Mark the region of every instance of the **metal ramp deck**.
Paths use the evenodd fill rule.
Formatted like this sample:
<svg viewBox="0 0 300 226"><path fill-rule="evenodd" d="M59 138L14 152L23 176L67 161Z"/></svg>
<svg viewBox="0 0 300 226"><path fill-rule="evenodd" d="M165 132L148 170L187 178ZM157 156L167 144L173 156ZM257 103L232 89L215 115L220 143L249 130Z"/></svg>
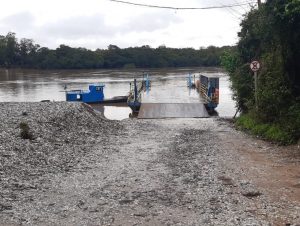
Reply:
<svg viewBox="0 0 300 226"><path fill-rule="evenodd" d="M141 119L149 119L170 118L202 118L209 117L209 115L203 103L142 103L142 104L139 111L138 118Z"/></svg>

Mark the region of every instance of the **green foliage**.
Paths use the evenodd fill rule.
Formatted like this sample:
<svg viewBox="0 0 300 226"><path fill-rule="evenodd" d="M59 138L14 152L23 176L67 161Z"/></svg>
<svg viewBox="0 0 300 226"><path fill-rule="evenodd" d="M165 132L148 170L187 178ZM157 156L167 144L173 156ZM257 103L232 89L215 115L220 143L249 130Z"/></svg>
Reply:
<svg viewBox="0 0 300 226"><path fill-rule="evenodd" d="M223 66L229 73L233 73L237 67L238 65L238 59L237 52L236 48L232 48L231 51L226 50L222 53L221 58L221 66Z"/></svg>
<svg viewBox="0 0 300 226"><path fill-rule="evenodd" d="M64 45L60 45L57 49L53 50L34 44L33 40L29 39L21 39L19 43L14 33L9 33L5 36L0 36L0 67L14 67L31 68L54 69L82 69L105 68L131 68L135 67L140 68L184 67L205 66L220 66L220 56L224 50L230 50L232 47L226 46L221 48L212 46L197 50L190 48L177 49L173 48L169 48L164 45L152 49L150 46L133 47L122 49L115 45L109 45L107 49L98 49L94 51L88 50L84 48L74 48Z"/></svg>
<svg viewBox="0 0 300 226"><path fill-rule="evenodd" d="M134 63L130 63L126 64L122 67L125 69L132 69L136 68L136 67Z"/></svg>
<svg viewBox="0 0 300 226"><path fill-rule="evenodd" d="M21 131L20 134L21 138L23 139L27 139L32 140L33 138L33 136L31 132L27 123L23 122L21 122L19 126Z"/></svg>
<svg viewBox="0 0 300 226"><path fill-rule="evenodd" d="M281 120L281 123L282 127L286 128L286 129L295 139L299 139L300 135L300 99L297 99L299 100L290 106L284 119L285 120Z"/></svg>
<svg viewBox="0 0 300 226"><path fill-rule="evenodd" d="M239 39L236 51L224 53L222 60L222 64L229 73L232 83L232 87L237 105L243 113L252 112L256 120L252 123L259 123L251 126L251 130L256 134L262 134L266 137L284 143L284 139L288 144L291 140L296 141L300 136L300 113L299 115L300 86L300 0L269 0L258 9L252 9L245 17L241 24L242 30L238 33ZM253 74L250 70L249 65L252 60L260 60L262 67L258 74L258 108L255 107L254 100L254 95ZM244 121L244 126L249 124Z"/></svg>
<svg viewBox="0 0 300 226"><path fill-rule="evenodd" d="M278 142L278 143L286 145L286 144L290 144L296 141L292 134L284 128L282 126L275 124L271 124L263 123L254 118L256 116L254 116L250 114L245 114L241 116L236 120L236 124L239 128L244 129L248 131L252 134L257 135L268 140Z"/></svg>

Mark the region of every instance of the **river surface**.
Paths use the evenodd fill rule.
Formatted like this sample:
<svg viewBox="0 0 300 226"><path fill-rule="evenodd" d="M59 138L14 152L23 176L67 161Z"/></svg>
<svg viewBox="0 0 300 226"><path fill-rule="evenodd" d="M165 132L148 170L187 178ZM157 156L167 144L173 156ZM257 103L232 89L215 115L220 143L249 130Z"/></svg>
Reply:
<svg viewBox="0 0 300 226"><path fill-rule="evenodd" d="M190 103L201 102L201 98L196 90L187 88L187 77L189 73L195 74L197 79L200 73L204 75L215 76L220 78L220 102L216 110L221 117L231 117L236 113L235 104L232 98L232 92L230 89L230 82L227 75L221 70L216 68L186 68L182 69L157 69L113 70L57 70L53 71L25 70L0 70L0 102L34 102L43 100L60 101L65 101L65 87L67 90L76 89L88 89L88 84L95 83L105 83L104 94L106 99L115 96L120 96L128 94L133 78L141 79L144 72L149 74L151 82L151 89L147 92L143 93L142 102L155 103ZM100 111L109 119L124 119L129 117L131 110L125 104L113 105L115 106L102 105L94 106Z"/></svg>

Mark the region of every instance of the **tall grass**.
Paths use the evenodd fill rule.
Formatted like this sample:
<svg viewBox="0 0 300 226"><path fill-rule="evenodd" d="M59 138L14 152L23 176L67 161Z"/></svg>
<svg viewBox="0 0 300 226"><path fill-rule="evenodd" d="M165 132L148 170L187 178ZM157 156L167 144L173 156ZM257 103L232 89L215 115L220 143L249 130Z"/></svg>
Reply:
<svg viewBox="0 0 300 226"><path fill-rule="evenodd" d="M274 124L274 123L270 124L264 123L259 122L259 120L255 119L255 117L250 114L243 114L238 118L236 119L236 123L237 127L241 129L246 130L252 134L257 135L267 140L277 142L277 143L285 145L290 144L295 142L295 139L290 133L286 132L284 128L278 124Z"/></svg>

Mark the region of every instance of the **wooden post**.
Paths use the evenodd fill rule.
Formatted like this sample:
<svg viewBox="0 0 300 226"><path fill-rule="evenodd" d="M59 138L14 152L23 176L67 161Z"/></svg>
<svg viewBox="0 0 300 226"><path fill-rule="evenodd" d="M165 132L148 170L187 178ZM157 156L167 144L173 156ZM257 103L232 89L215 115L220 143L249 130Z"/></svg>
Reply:
<svg viewBox="0 0 300 226"><path fill-rule="evenodd" d="M255 71L254 74L255 89L255 102L256 110L258 110L258 94L257 96L258 89L258 85L257 81L258 79L257 75L257 71Z"/></svg>
<svg viewBox="0 0 300 226"><path fill-rule="evenodd" d="M258 89L258 71L260 68L260 63L257 61L252 61L250 65L251 70L254 72L254 86L255 102L256 110L258 110L258 93L257 95Z"/></svg>

